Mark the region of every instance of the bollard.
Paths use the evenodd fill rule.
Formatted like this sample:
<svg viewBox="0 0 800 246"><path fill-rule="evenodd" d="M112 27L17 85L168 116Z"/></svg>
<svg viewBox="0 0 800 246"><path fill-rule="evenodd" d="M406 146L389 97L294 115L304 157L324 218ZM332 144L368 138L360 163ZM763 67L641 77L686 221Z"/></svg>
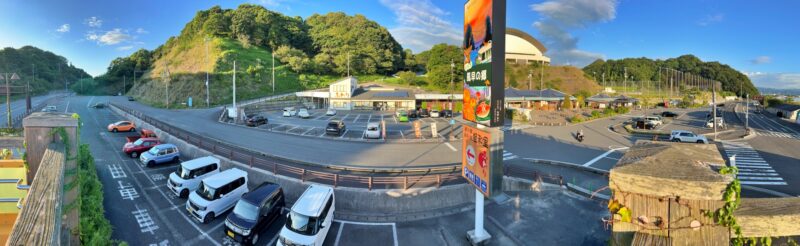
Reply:
<svg viewBox="0 0 800 246"><path fill-rule="evenodd" d="M302 169L301 180L304 184L305 181L305 176L306 170L304 169Z"/></svg>
<svg viewBox="0 0 800 246"><path fill-rule="evenodd" d="M333 185L335 189L337 187L338 179L338 174L334 174L334 181Z"/></svg>
<svg viewBox="0 0 800 246"><path fill-rule="evenodd" d="M250 161L250 168L252 169L253 164L254 160L254 158L255 157L251 156Z"/></svg>
<svg viewBox="0 0 800 246"><path fill-rule="evenodd" d="M437 174L437 187L438 189L441 185L441 174Z"/></svg>
<svg viewBox="0 0 800 246"><path fill-rule="evenodd" d="M408 186L408 176L405 176L404 179L404 190L407 190Z"/></svg>
<svg viewBox="0 0 800 246"><path fill-rule="evenodd" d="M370 176L368 179L368 190L370 190L370 192L372 188L373 178Z"/></svg>

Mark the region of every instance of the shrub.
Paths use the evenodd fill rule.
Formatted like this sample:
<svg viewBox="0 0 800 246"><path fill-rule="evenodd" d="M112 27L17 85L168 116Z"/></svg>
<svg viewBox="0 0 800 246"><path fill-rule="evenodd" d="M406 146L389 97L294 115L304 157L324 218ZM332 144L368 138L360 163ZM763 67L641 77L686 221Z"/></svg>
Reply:
<svg viewBox="0 0 800 246"><path fill-rule="evenodd" d="M584 121L583 117L579 115L576 115L572 117L571 116L570 121L572 123L579 123Z"/></svg>
<svg viewBox="0 0 800 246"><path fill-rule="evenodd" d="M630 109L631 108L625 107L619 107L616 109L616 113L621 114L625 114L629 113Z"/></svg>
<svg viewBox="0 0 800 246"><path fill-rule="evenodd" d="M594 111L591 111L591 115L593 118L597 118L600 117L600 112L596 110L592 110Z"/></svg>
<svg viewBox="0 0 800 246"><path fill-rule="evenodd" d="M112 229L109 221L104 217L103 196L103 186L97 175L93 156L92 156L88 145L84 144L80 146L78 155L80 182L81 187L80 190L80 225L81 231L80 240L83 245L110 245Z"/></svg>
<svg viewBox="0 0 800 246"><path fill-rule="evenodd" d="M611 108L605 108L602 113L602 114L607 115L611 115L615 113L615 111Z"/></svg>

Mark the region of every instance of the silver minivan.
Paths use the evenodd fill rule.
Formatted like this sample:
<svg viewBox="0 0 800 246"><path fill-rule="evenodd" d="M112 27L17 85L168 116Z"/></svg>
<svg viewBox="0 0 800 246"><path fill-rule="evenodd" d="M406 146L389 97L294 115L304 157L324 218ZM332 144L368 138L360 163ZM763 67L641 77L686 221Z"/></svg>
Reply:
<svg viewBox="0 0 800 246"><path fill-rule="evenodd" d="M335 202L334 191L331 187L319 185L310 185L295 203L288 214L285 226L281 229L277 245L281 246L290 245L307 245L322 246L329 231L334 218Z"/></svg>
<svg viewBox="0 0 800 246"><path fill-rule="evenodd" d="M212 176L220 172L220 159L211 156L207 156L180 163L177 171L170 173L167 186L174 194L182 198L187 198L190 192L197 190L201 181L205 178Z"/></svg>
<svg viewBox="0 0 800 246"><path fill-rule="evenodd" d="M249 191L247 184L247 172L241 170L236 168L232 168L209 177L202 180L198 188L195 192L191 192L185 206L190 215L202 223L207 223L213 220L216 216L221 214L232 208L241 197L245 193Z"/></svg>

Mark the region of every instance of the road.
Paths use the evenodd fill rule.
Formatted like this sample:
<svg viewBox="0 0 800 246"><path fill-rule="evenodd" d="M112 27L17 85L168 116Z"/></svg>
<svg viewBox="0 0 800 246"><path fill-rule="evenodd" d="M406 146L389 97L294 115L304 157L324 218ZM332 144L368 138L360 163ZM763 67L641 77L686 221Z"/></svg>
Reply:
<svg viewBox="0 0 800 246"><path fill-rule="evenodd" d="M26 109L26 103L24 98L11 101L11 112L12 118L19 116L25 113ZM31 106L34 107L42 103L50 101L52 99L57 99L65 95L63 94L58 94L54 93L50 94L35 96L31 98ZM4 97L0 97L2 99L2 103L0 103L0 120L1 124L4 128L6 125L7 109L6 102Z"/></svg>

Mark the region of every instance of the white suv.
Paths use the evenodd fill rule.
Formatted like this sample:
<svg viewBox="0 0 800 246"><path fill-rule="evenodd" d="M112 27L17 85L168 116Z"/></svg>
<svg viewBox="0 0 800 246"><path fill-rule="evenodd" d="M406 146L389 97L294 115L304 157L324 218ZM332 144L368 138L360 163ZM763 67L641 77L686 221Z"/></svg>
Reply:
<svg viewBox="0 0 800 246"><path fill-rule="evenodd" d="M698 135L690 131L680 130L673 130L671 133L670 137L670 141L677 142L696 143L700 143L707 144L708 142L707 138L706 137L702 135Z"/></svg>
<svg viewBox="0 0 800 246"><path fill-rule="evenodd" d="M661 117L655 116L646 116L648 117L644 117L645 122L650 124L654 126L658 126L663 125L663 121L662 121Z"/></svg>
<svg viewBox="0 0 800 246"><path fill-rule="evenodd" d="M232 168L207 178L203 179L198 189L194 192L190 193L186 206L187 211L196 219L202 223L207 223L213 220L216 216L221 214L232 208L241 197L245 193L249 191L247 184L247 173L237 168Z"/></svg>
<svg viewBox="0 0 800 246"><path fill-rule="evenodd" d="M295 108L293 107L287 107L283 109L283 114L281 114L285 117L291 117L297 114L297 112Z"/></svg>
<svg viewBox="0 0 800 246"><path fill-rule="evenodd" d="M330 187L318 185L311 185L300 197L292 207L287 217L285 226L281 229L277 245L281 246L288 245L307 245L322 246L326 236L332 225L335 207L335 203L334 190Z"/></svg>
<svg viewBox="0 0 800 246"><path fill-rule="evenodd" d="M220 173L220 160L211 156L206 156L181 163L176 171L170 174L167 184L168 188L176 195L182 198L187 198L190 192L197 190L200 184L201 180L214 175Z"/></svg>

